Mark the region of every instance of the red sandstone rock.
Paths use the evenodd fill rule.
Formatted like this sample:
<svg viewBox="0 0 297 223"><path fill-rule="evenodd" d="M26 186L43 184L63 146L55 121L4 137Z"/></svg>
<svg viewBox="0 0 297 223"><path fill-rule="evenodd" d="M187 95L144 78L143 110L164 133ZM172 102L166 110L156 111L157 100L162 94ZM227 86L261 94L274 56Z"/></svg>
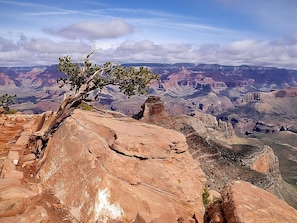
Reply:
<svg viewBox="0 0 297 223"><path fill-rule="evenodd" d="M18 160L19 158L19 153L16 151L9 151L8 156L7 158L13 160Z"/></svg>
<svg viewBox="0 0 297 223"><path fill-rule="evenodd" d="M255 156L255 158L253 161L253 162L250 167L258 172L263 173L267 173L275 171L275 167L278 166L278 160L276 156L274 154L272 148L271 148L268 146L264 146L263 151L262 150L261 154L256 154L259 156ZM277 166L276 164L277 162Z"/></svg>
<svg viewBox="0 0 297 223"><path fill-rule="evenodd" d="M35 206L34 208L21 214L14 216L4 217L0 218L0 223L27 223L31 222L38 223L49 223L49 219L48 215L46 211L43 207L39 206Z"/></svg>
<svg viewBox="0 0 297 223"><path fill-rule="evenodd" d="M52 188L55 194L69 210L79 221L90 222L113 220L128 222L135 220L137 213L141 213L138 221L141 222L140 217L146 221L165 222L160 219L167 219L170 215L170 221L182 217L186 220L192 219L194 213L199 222L203 222L204 208L202 202L202 191L205 182L205 178L197 162L193 160L187 149L185 137L180 133L144 123L128 118L115 118L97 113L76 110L61 126L54 135L50 144L47 158L39 173L40 177L44 184Z"/></svg>
<svg viewBox="0 0 297 223"><path fill-rule="evenodd" d="M2 223L9 222L7 223L48 222L48 216L46 210L42 207L35 205L41 198L41 196L37 195L40 191L38 187L32 184L24 186L26 179L23 180L24 174L18 163L21 158L19 154L23 154L23 148L26 148L28 143L28 138L35 124L32 122L36 120L35 117L24 115L8 115L3 117L6 123L0 127L1 134L0 139L1 148L0 149L1 154L5 154L2 159L4 159L3 164L0 169L1 174L0 185L0 222ZM16 165L18 165L18 170L16 170Z"/></svg>
<svg viewBox="0 0 297 223"><path fill-rule="evenodd" d="M10 178L19 179L19 180L23 179L23 175L24 175L22 171L12 170L8 171L6 171L3 175L4 178Z"/></svg>
<svg viewBox="0 0 297 223"><path fill-rule="evenodd" d="M221 195L220 193L216 191L211 189L210 191L209 189L209 200L212 202L218 201L222 200Z"/></svg>
<svg viewBox="0 0 297 223"><path fill-rule="evenodd" d="M161 117L159 116L163 116L167 117L169 115L165 112L165 108L164 103L159 96L150 96L145 102L143 106L144 112L143 110L143 115L142 120L146 122L150 122L156 116Z"/></svg>
<svg viewBox="0 0 297 223"><path fill-rule="evenodd" d="M286 203L285 201L279 199L274 195L255 186L247 182L241 181L233 181L224 188L222 192L222 197L223 201L222 205L225 216L228 223L253 223L257 222L266 223L297 223L297 211Z"/></svg>
<svg viewBox="0 0 297 223"><path fill-rule="evenodd" d="M20 162L22 163L27 161L31 161L35 159L36 159L36 155L32 153L29 154L25 155L24 155L20 157Z"/></svg>
<svg viewBox="0 0 297 223"><path fill-rule="evenodd" d="M210 223L226 223L223 211L221 206L221 202L219 201L215 201L207 208L208 212L208 215L210 219Z"/></svg>

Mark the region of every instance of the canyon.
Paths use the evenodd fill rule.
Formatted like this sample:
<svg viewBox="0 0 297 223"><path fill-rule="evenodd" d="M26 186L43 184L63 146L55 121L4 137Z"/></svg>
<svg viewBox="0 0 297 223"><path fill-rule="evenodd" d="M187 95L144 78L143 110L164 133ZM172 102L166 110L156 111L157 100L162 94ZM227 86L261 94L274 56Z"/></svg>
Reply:
<svg viewBox="0 0 297 223"><path fill-rule="evenodd" d="M224 122L216 122L213 116L204 114L187 117L173 118L164 111L164 105L160 98L150 97L145 104L144 116L138 121L120 113L108 110L96 109L92 111L75 110L61 125L47 144L43 158L40 158L31 136L50 120L51 112L40 115L29 115L21 114L1 116L2 120L1 130L2 134L0 194L0 222L243 222L255 222L266 218L268 222L295 222L297 218L297 211L280 197L286 189L278 174L278 164L277 159L269 147L250 149L249 157L241 157L239 146L243 141L235 136L231 126ZM231 139L236 143L233 149L222 147L222 141ZM209 192L210 205L206 205L203 199L205 187ZM213 133L208 139L203 137L205 132ZM229 129L227 133L219 129ZM216 171L214 176L210 171ZM157 126L154 122L162 126Z"/></svg>
<svg viewBox="0 0 297 223"><path fill-rule="evenodd" d="M102 91L99 100L91 103L94 108L92 112L76 110L59 128L45 150L46 158L41 160L29 136L40 128L50 113L45 111L56 110L63 95L68 89L60 89L54 81L63 74L57 72L55 65L46 67L0 68L0 92L18 95L16 104L12 107L23 113L15 115L2 115L2 132L10 135L2 138L1 175L4 180L1 194L11 194L0 202L5 209L0 213L4 222L9 222L13 219L30 218L31 211L42 220L35 222L58 222L63 218L66 222L89 221L107 222L111 219L121 222L239 222L244 218L247 223L264 218L269 222L295 222L297 203L296 190L297 125L296 102L297 98L296 71L283 69L259 67L181 64L141 64L149 67L161 77L160 81L150 86L150 96L136 96L128 99L113 87L108 87ZM204 207L202 199L205 188L219 197L219 201L212 200L212 205ZM19 198L13 192L6 193L12 185L18 188ZM273 206L282 207L281 211L273 210ZM260 198L264 206L256 206ZM140 66L140 64L127 64L126 66ZM4 142L6 138L10 138L10 142ZM19 148L19 142L24 145ZM242 200L243 192L246 196Z"/></svg>
<svg viewBox="0 0 297 223"><path fill-rule="evenodd" d="M280 162L280 171L285 181L296 187L297 179L297 151L296 147L297 137L297 82L297 71L282 68L249 66L225 66L213 64L193 64L189 63L169 64L160 64L150 63L134 64L125 64L125 66L147 66L155 73L160 74L160 81L150 86L149 95L159 96L164 103L166 112L172 115L186 114L191 115L199 111L203 113L214 115L216 119L231 123L236 135L243 136L251 139L257 138L270 146L278 157ZM64 95L69 89L59 87L55 81L64 75L57 70L57 65L29 67L0 67L0 94L17 94L16 104L11 107L25 114L39 114L46 111L56 111ZM94 106L120 112L131 117L138 114L147 96L134 96L130 98L125 97L117 88L108 85L101 93L98 101L91 102Z"/></svg>
<svg viewBox="0 0 297 223"><path fill-rule="evenodd" d="M153 124L161 126L165 128L173 129L184 134L187 140L189 146L189 150L193 157L200 164L203 171L206 174L208 187L220 191L229 182L233 180L242 180L247 181L272 193L285 200L296 208L297 200L295 186L284 181L280 171L279 161L272 148L257 138L250 138L237 136L230 122L218 120L212 115L203 113L198 111L190 115L170 115L165 111L165 107L160 98L151 96L142 107L144 108L143 116L140 120Z"/></svg>

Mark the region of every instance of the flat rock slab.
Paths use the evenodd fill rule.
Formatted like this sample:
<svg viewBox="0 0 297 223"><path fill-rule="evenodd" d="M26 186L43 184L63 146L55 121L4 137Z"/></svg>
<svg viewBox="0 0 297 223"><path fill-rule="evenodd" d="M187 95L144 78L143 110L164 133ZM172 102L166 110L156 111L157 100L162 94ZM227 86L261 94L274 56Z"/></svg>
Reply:
<svg viewBox="0 0 297 223"><path fill-rule="evenodd" d="M98 113L75 110L72 116L65 120L48 144L48 156L39 173L40 178L45 185L50 187L61 201L79 221L90 222L113 220L132 222L140 212L142 216L149 216L149 221L156 219L168 219L162 222L173 222L180 218L191 219L194 214L202 223L205 210L202 201L202 191L204 187L205 177L197 162L193 160L188 150L185 137L178 132L147 124L128 118L117 118Z"/></svg>

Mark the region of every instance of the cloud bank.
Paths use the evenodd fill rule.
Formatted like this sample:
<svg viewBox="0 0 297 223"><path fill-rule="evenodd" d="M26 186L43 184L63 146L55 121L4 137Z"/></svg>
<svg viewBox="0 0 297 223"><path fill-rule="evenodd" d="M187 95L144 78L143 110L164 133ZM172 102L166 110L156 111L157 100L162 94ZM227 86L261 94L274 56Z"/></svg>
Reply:
<svg viewBox="0 0 297 223"><path fill-rule="evenodd" d="M251 39L236 41L223 45L215 43L196 45L181 43L169 43L163 44L154 42L150 40L143 40L139 41L131 40L126 40L112 46L106 46L101 48L97 45L98 49L91 59L98 64L108 61L113 61L121 63L140 62L174 63L179 62L206 63L214 63L224 65L243 65L241 64L251 65L285 67L286 68L297 69L297 34L288 40L282 39L276 39L272 41L258 41ZM48 38L29 38L22 36L18 41L14 42L8 39L0 38L0 47L1 51L0 58L0 66L38 65L48 65L58 63L58 58L65 55L69 55L74 59L79 61L92 49L92 45L88 42L67 40L69 41L54 41Z"/></svg>
<svg viewBox="0 0 297 223"><path fill-rule="evenodd" d="M238 0L192 1L191 7L184 2L173 2L172 4L180 7L171 7L152 4L155 8L136 8L134 3L121 4L102 1L99 5L89 4L85 2L72 5L65 8L58 4L47 5L31 3L0 0L0 4L3 8L3 18L11 18L2 22L0 32L0 66L48 65L58 63L58 58L65 55L69 55L75 60L80 60L91 51L93 43L98 49L91 59L100 64L110 60L121 63L147 62L166 63L187 62L198 63L213 63L225 65L248 65L271 66L297 69L297 31L295 23L296 13L296 0L285 0L286 4L279 0L275 1L264 0L260 2L255 0L248 1ZM198 10L205 4L209 7L207 13Z"/></svg>
<svg viewBox="0 0 297 223"><path fill-rule="evenodd" d="M59 30L45 29L45 33L46 32L50 34L55 35L69 39L87 39L92 40L108 38L114 38L133 33L133 27L125 22L125 21L121 19L116 19L118 20L113 20L109 22L94 21L90 21L78 22L69 26Z"/></svg>

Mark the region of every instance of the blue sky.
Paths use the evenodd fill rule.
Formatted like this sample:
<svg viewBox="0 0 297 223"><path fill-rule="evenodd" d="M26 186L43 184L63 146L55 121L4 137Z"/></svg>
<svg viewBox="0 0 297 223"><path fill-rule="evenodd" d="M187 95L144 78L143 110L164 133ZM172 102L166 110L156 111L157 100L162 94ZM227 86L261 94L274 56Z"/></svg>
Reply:
<svg viewBox="0 0 297 223"><path fill-rule="evenodd" d="M297 69L297 0L150 0L105 0L101 1L89 0L76 1L36 0L0 0L0 66L47 65L59 62L58 58L67 54L79 62L94 46L98 49L91 59L100 64L110 60L121 63L132 62L148 62L171 63L182 62L205 63L215 63L225 65L250 65L273 66Z"/></svg>

